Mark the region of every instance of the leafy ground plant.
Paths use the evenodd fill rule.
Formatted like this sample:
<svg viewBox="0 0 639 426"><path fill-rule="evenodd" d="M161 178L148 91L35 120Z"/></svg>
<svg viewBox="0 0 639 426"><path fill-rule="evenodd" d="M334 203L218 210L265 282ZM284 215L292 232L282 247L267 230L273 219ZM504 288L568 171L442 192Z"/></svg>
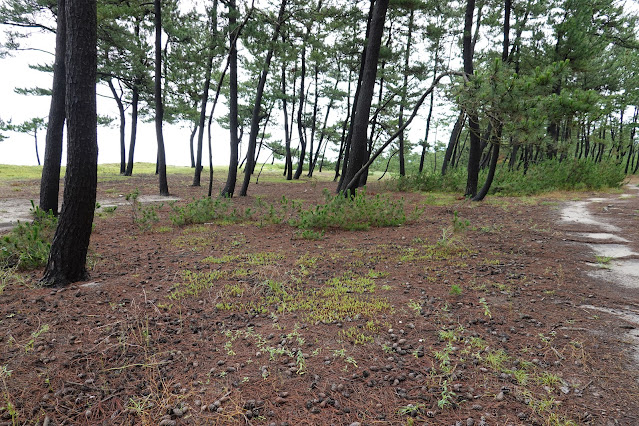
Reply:
<svg viewBox="0 0 639 426"><path fill-rule="evenodd" d="M298 219L289 222L294 226L304 229L316 229L337 228L349 230L364 230L373 227L381 227L400 226L408 220L405 212L403 200L394 200L386 196L377 195L373 197L368 197L364 191L359 191L354 196L332 195L326 190L325 194L326 202L311 209L302 211ZM416 211L414 217L418 216L420 212Z"/></svg>
<svg viewBox="0 0 639 426"><path fill-rule="evenodd" d="M50 249L50 243L57 224L57 218L50 212L45 212L32 203L32 207L31 211L34 217L33 222L20 222L11 231L8 235L3 236L0 240L0 264L5 268L10 268L15 267L20 270L29 270L38 268L46 265Z"/></svg>

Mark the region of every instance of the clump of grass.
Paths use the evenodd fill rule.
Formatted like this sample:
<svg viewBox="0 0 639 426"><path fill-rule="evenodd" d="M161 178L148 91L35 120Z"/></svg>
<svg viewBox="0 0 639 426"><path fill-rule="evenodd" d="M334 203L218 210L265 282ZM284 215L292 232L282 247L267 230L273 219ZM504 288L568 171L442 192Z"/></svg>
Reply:
<svg viewBox="0 0 639 426"><path fill-rule="evenodd" d="M403 200L393 200L388 197L377 195L373 197L368 197L364 191L359 191L354 196L332 195L325 191L326 202L311 209L301 211L298 219L293 219L288 223L301 229L317 229L338 228L348 230L364 230L373 227L381 227L400 226L408 220L404 208Z"/></svg>
<svg viewBox="0 0 639 426"><path fill-rule="evenodd" d="M233 207L229 199L215 198L204 197L206 198L197 199L185 205L174 204L172 207L172 213L170 219L174 225L179 226L209 222L214 221L222 221L234 223L238 222L248 217L252 216L252 211L248 208L243 214Z"/></svg>
<svg viewBox="0 0 639 426"><path fill-rule="evenodd" d="M345 330L340 331L339 336L345 340L349 341L356 345L358 344L361 345L374 342L374 337L371 335L359 330L357 327L352 326Z"/></svg>
<svg viewBox="0 0 639 426"><path fill-rule="evenodd" d="M412 174L404 176L399 176L395 178L390 182L390 186L396 190L404 192L413 191L436 192L463 192L466 184L466 172L461 168L449 170L444 176L438 172L429 172L418 174Z"/></svg>
<svg viewBox="0 0 639 426"><path fill-rule="evenodd" d="M50 212L45 212L32 203L32 207L31 211L34 217L34 222L20 222L11 231L8 235L3 236L0 240L0 264L4 268L16 268L20 270L29 270L39 268L46 265L50 251L51 241L57 225L57 218Z"/></svg>
<svg viewBox="0 0 639 426"><path fill-rule="evenodd" d="M182 279L180 283L175 284L173 291L168 296L169 299L174 300L182 299L190 296L195 297L200 294L200 292L207 290L214 286L218 281L226 276L226 273L221 271L201 272L196 272L189 270L185 270L182 274Z"/></svg>
<svg viewBox="0 0 639 426"><path fill-rule="evenodd" d="M497 181L490 192L505 195L531 195L560 190L597 190L605 188L616 188L620 186L625 178L623 167L612 161L595 162L591 160L580 160L576 159L560 161L556 158L539 163L530 167L525 175L520 171L510 171L504 170L500 171Z"/></svg>
<svg viewBox="0 0 639 426"><path fill-rule="evenodd" d="M525 174L523 168L508 170L507 166L498 169L490 193L508 196L532 195L556 191L589 190L598 190L606 188L618 188L623 182L625 178L623 166L611 161L605 161L595 162L590 159L573 159L561 161L557 158L530 165ZM453 192L464 192L466 183L466 172L462 167L449 170L443 177L440 172L430 172L397 177L391 181L391 186L398 191ZM480 183L484 180L487 172L483 170L480 174Z"/></svg>

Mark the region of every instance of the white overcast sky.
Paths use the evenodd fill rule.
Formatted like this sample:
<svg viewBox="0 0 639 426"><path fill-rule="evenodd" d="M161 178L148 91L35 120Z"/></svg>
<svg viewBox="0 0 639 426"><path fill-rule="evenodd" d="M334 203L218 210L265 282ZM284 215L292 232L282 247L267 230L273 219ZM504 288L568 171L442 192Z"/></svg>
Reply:
<svg viewBox="0 0 639 426"><path fill-rule="evenodd" d="M39 51L21 51L0 60L0 118L17 124L35 117L47 117L51 98L20 95L14 92L15 87L36 87L51 88L52 74L29 69L29 64L53 62L53 56ZM0 143L0 164L37 165L34 137L14 132L3 132L7 138ZM190 166L190 154L188 145L190 134L189 129L178 126L165 125L164 130L167 164L171 165ZM99 163L120 163L119 134L119 120L115 120L111 128L98 128ZM135 152L135 162L155 162L157 151L156 138L154 124L140 121L138 127L138 134ZM229 154L227 132L218 128L214 138L213 160L215 165L228 164ZM49 51L54 51L55 39L53 34L35 33L28 42L30 46ZM98 96L98 114L118 117L114 100ZM44 161L45 139L46 129L38 133L38 145L41 161ZM127 111L126 133L127 155L130 132L130 111ZM104 85L99 85L97 93L109 96L111 91ZM208 165L207 137L205 132L205 150L203 162ZM63 164L66 157L66 149L63 153ZM218 104L218 113L222 110Z"/></svg>
<svg viewBox="0 0 639 426"><path fill-rule="evenodd" d="M51 88L52 75L30 69L28 64L53 63L53 55L37 51L18 51L13 56L0 59L0 118L17 124L35 117L47 118L50 98L20 95L14 92L15 87L29 88L34 87ZM37 165L33 136L11 132L3 132L7 138L0 145L0 164ZM171 165L190 166L189 138L191 130L182 126L165 124L164 130L167 164ZM119 132L119 120L115 120L111 128L98 127L99 163L120 163ZM139 122L137 142L135 152L135 162L155 162L157 151L156 137L153 123ZM213 148L213 165L227 165L229 160L229 132L214 125ZM22 45L53 53L55 45L55 37L52 33L34 32ZM426 101L420 111L420 115L412 125L409 134L411 140L416 141L423 137L428 106ZM98 113L117 118L118 114L114 101L98 95ZM434 121L429 139L444 143L448 133L446 128L437 129ZM41 161L44 161L45 139L46 129L38 132L38 145ZM226 112L224 100L220 99L214 116L219 117ZM127 110L126 137L127 156L130 131L130 111ZM110 90L104 85L98 85L98 93L110 97ZM203 164L208 165L207 137L205 133ZM270 128L275 138L281 138L278 131ZM333 120L339 117L335 114L343 114L334 110L331 114ZM274 118L280 122L281 111ZM265 162L267 154L261 156L260 160ZM2 32L4 29L0 27L0 39L4 37ZM61 161L66 162L66 150ZM297 139L293 138L293 145L297 145Z"/></svg>

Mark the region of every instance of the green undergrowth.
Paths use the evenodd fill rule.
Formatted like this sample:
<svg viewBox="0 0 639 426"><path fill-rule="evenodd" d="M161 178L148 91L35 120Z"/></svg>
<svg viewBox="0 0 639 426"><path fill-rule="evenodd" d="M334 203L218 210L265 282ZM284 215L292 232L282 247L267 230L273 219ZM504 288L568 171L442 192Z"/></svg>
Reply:
<svg viewBox="0 0 639 426"><path fill-rule="evenodd" d="M318 205L314 208L300 212L299 218L291 220L290 224L301 229L317 229L336 228L348 230L361 230L373 227L386 227L399 226L410 220L418 218L421 213L418 209L408 217L405 211L403 199L394 200L387 196L376 195L371 197L366 195L365 189L349 197L341 195L332 195L325 191L325 203Z"/></svg>
<svg viewBox="0 0 639 426"><path fill-rule="evenodd" d="M13 228L9 234L3 236L0 240L0 265L4 268L16 268L20 270L29 270L39 268L45 266L49 255L50 247L50 243L57 224L57 218L51 213L44 212L32 203L32 207L31 211L34 217L34 222L20 222Z"/></svg>
<svg viewBox="0 0 639 426"><path fill-rule="evenodd" d="M300 230L298 238L317 240L324 238L323 231L329 228L349 230L364 230L373 227L385 227L400 226L408 221L416 220L423 211L416 209L411 214L406 213L403 200L395 200L388 196L377 195L369 197L363 189L351 197L331 194L325 190L325 202L311 208L304 208L301 202L284 197L278 202L268 204L258 197L252 207L239 207L234 205L233 200L221 198L208 198L196 199L186 204L172 204L170 218L173 225L180 226L205 223L233 223L252 222L258 225L286 223Z"/></svg>
<svg viewBox="0 0 639 426"><path fill-rule="evenodd" d="M522 196L540 194L555 191L567 191L600 190L608 188L618 188L623 182L626 177L622 166L612 161L602 161L597 163L591 160L564 160L552 159L535 164L531 164L524 175L523 168L511 170L505 165L498 167L490 192L491 195ZM466 184L466 172L464 168L459 167L448 171L443 177L438 171L393 178L389 184L392 189L400 191L450 192L464 193ZM482 185L487 174L487 170L482 170L480 174L480 185Z"/></svg>
<svg viewBox="0 0 639 426"><path fill-rule="evenodd" d="M549 160L530 167L526 175L519 171L508 171L504 169L499 172L499 176L491 189L491 193L503 195L532 195L551 191L596 190L620 187L626 177L623 168L612 161L604 161L597 163L590 160L565 160L561 162L557 160Z"/></svg>
<svg viewBox="0 0 639 426"><path fill-rule="evenodd" d="M196 297L206 291L215 292L218 301L215 307L219 310L275 315L295 312L307 321L329 323L337 321L343 321L348 318L374 318L382 313L391 313L393 309L389 300L385 297L377 295L377 286L373 278L349 272L325 281L318 286L310 286L301 278L292 277L289 281L281 281L266 279L251 285L246 282L238 282L235 278L252 275L249 270L238 269L231 271L215 271L205 272L183 271L180 282L175 284L173 290L167 297L174 302L185 298Z"/></svg>
<svg viewBox="0 0 639 426"><path fill-rule="evenodd" d="M540 363L527 360L527 348L522 348L518 355L503 348L491 346L488 341L475 333L470 332L461 325L451 327L443 327L436 333L440 344L438 349L432 348L429 356L435 361L431 376L440 378L439 385L442 391L438 404L439 408L451 408L456 395L447 388L447 378L461 367L467 365L477 365L486 376L486 380L491 377L509 381L513 386L494 394L495 399L509 398L505 394L512 393L512 397L526 405L537 416L550 425L575 425L573 421L561 415L561 407L560 396L571 390L573 386L553 371L551 367ZM539 333L537 345L551 351L559 357L563 357L560 352L573 353L572 343L565 346L556 346L555 335L552 331L549 336Z"/></svg>
<svg viewBox="0 0 639 426"><path fill-rule="evenodd" d="M203 259L202 262L212 264L241 263L243 263L254 266L262 266L272 264L276 264L278 260L282 259L284 256L278 253L266 252L261 252L259 253L255 253L239 255L225 255L221 257L217 257L209 256Z"/></svg>
<svg viewBox="0 0 639 426"><path fill-rule="evenodd" d="M185 205L173 204L170 219L173 224L179 226L219 221L222 220L228 222L234 223L242 221L245 217L250 217L246 212L242 213L231 205L231 200L222 198L206 198L197 199Z"/></svg>

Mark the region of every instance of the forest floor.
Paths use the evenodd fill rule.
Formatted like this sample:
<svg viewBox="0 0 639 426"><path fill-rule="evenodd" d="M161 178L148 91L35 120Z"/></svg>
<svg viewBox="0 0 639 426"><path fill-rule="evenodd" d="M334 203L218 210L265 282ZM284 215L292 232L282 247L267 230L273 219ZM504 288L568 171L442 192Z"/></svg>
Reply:
<svg viewBox="0 0 639 426"><path fill-rule="evenodd" d="M138 187L140 196L157 194L155 176L101 179L97 195L103 206L96 217L89 257L91 281L57 289L37 287L42 270L18 273L0 291L0 424L173 425L192 424L303 425L374 425L381 424L486 425L639 425L639 290L637 268L639 245L639 181L608 193L559 193L526 198L489 197L482 203L469 203L452 195L390 192L376 182L367 191L394 200L404 199L405 211L424 210L402 226L348 231L328 228L323 235L266 219L258 212L282 212L282 194L307 209L325 202L323 189L334 190L333 182L316 178L287 183L272 178L249 186L249 196L232 200L233 207L241 212L250 207L256 214L233 215L203 224L177 227L170 220L173 209L205 195L205 188L190 187L190 175L169 176L170 193L181 199L173 208L167 201L155 210L123 203L114 210L105 201L121 200ZM0 181L0 201L38 199L37 180ZM155 212L160 216L158 223L144 220Z"/></svg>

